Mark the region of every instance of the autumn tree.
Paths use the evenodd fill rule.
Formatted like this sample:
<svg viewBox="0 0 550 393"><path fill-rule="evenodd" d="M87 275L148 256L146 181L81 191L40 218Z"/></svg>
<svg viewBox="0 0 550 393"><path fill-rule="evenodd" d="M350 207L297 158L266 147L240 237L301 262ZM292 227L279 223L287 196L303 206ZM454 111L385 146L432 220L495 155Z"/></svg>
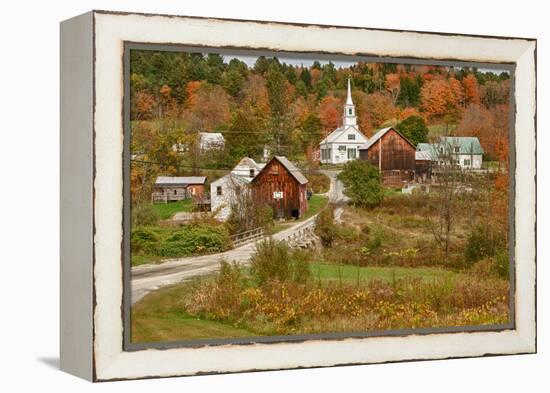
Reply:
<svg viewBox="0 0 550 393"><path fill-rule="evenodd" d="M318 115L322 126L325 132L331 132L339 126L342 114L343 109L342 102L333 96L332 95L324 98L320 103L318 111Z"/></svg>
<svg viewBox="0 0 550 393"><path fill-rule="evenodd" d="M397 73L390 73L392 74L387 74L385 77L385 83L386 89L390 94L393 104L395 105L398 98L400 94L401 84L401 78L399 74Z"/></svg>
<svg viewBox="0 0 550 393"><path fill-rule="evenodd" d="M441 79L437 79L425 82L421 90L421 108L427 115L430 120L437 121L448 120L448 116L456 113L458 106L457 100L453 90L447 80Z"/></svg>
<svg viewBox="0 0 550 393"><path fill-rule="evenodd" d="M479 87L478 82L476 78L473 74L469 74L462 79L462 83L464 88L464 94L465 100L467 104L480 104L480 98Z"/></svg>
<svg viewBox="0 0 550 393"><path fill-rule="evenodd" d="M397 109L393 103L391 96L389 94L381 92L377 92L368 95L365 99L365 104L369 111L370 119L373 128L376 129L386 122L390 121L395 119L397 115Z"/></svg>

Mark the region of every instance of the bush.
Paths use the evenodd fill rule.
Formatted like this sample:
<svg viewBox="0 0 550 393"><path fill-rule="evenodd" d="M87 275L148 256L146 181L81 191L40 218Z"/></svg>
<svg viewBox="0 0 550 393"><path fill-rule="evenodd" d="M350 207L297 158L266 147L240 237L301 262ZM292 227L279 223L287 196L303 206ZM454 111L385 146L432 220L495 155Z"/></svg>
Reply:
<svg viewBox="0 0 550 393"><path fill-rule="evenodd" d="M308 177L308 187L310 187L313 192L317 194L322 193L327 193L330 187L330 178L322 173L309 173L307 177Z"/></svg>
<svg viewBox="0 0 550 393"><path fill-rule="evenodd" d="M383 189L381 185L380 176L378 169L366 161L360 160L354 160L345 164L343 171L338 175L338 179L343 183L346 188L344 192L351 200L354 205L358 206L371 208L377 206L382 202L384 195Z"/></svg>
<svg viewBox="0 0 550 393"><path fill-rule="evenodd" d="M160 241L160 236L158 232L150 228L144 227L140 227L132 229L131 234L131 238L130 242L132 253L141 254L147 253L152 254L156 253L159 241Z"/></svg>
<svg viewBox="0 0 550 393"><path fill-rule="evenodd" d="M482 223L475 226L468 235L465 250L465 259L471 264L480 260L486 257L492 257L496 255L498 251L505 249L505 238L504 234L497 232L490 224Z"/></svg>
<svg viewBox="0 0 550 393"><path fill-rule="evenodd" d="M158 224L159 218L158 213L152 204L148 203L144 204L139 204L135 206L131 209L131 221L132 227L143 226L154 226Z"/></svg>
<svg viewBox="0 0 550 393"><path fill-rule="evenodd" d="M332 244L336 235L337 229L338 229L334 221L334 210L332 206L329 206L319 213L315 220L315 228L314 230L316 234L320 239L323 247L331 247Z"/></svg>
<svg viewBox="0 0 550 393"><path fill-rule="evenodd" d="M270 238L261 242L257 243L255 252L251 259L251 273L257 280L261 284L274 280L283 281L305 282L309 276L308 254L300 251L292 252L285 243L276 241Z"/></svg>
<svg viewBox="0 0 550 393"><path fill-rule="evenodd" d="M181 230L176 231L170 236L162 241L159 247L158 252L160 256L169 257L177 257L203 253L215 253L224 251L229 248L230 242L228 231L224 226L220 225L215 226L209 225L191 225L183 227Z"/></svg>

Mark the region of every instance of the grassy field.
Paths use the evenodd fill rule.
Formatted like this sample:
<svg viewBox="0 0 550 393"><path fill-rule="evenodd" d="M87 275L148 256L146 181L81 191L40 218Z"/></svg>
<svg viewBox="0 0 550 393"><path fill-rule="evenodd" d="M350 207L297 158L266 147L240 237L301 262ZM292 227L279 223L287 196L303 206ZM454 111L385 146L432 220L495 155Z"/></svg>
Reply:
<svg viewBox="0 0 550 393"><path fill-rule="evenodd" d="M353 282L360 281L364 281L376 279L380 280L391 281L407 277L411 278L432 279L449 277L458 274L453 271L437 268L414 268L392 267L365 267L350 265L338 265L326 263L311 264L310 269L313 277L323 280L339 281L340 280Z"/></svg>
<svg viewBox="0 0 550 393"><path fill-rule="evenodd" d="M158 203L153 205L156 211L159 216L159 218L163 220L171 218L175 213L180 212L191 212L194 207L194 203L191 198L186 200L164 203Z"/></svg>
<svg viewBox="0 0 550 393"><path fill-rule="evenodd" d="M181 339L198 339L244 337L254 335L254 333L222 323L197 318L185 314L183 304L183 294L190 284L180 284L180 285L163 288L149 295L132 307L131 323L132 323L131 336L131 342L154 342L171 341Z"/></svg>
<svg viewBox="0 0 550 393"><path fill-rule="evenodd" d="M241 337L255 336L259 334L243 328L237 327L230 324L195 317L188 315L184 312L184 297L189 294L193 286L192 282L185 282L180 284L160 289L148 295L132 307L132 342L159 342L163 341ZM320 279L323 283L336 282L341 280L355 283L359 280L362 285L371 280L382 280L390 282L398 278L420 278L424 280L454 276L458 274L448 270L433 268L418 269L410 268L360 267L345 265L335 265L319 263L311 263L310 268L313 279ZM204 277L203 282L213 277ZM250 269L245 269L246 273Z"/></svg>

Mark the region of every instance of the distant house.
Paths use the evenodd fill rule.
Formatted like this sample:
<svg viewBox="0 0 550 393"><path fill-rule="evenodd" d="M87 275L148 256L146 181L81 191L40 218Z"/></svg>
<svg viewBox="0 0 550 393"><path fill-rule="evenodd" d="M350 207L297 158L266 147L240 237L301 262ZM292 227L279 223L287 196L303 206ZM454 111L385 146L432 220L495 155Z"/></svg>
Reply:
<svg viewBox="0 0 550 393"><path fill-rule="evenodd" d="M399 183L403 181L412 180L416 166L415 153L416 149L414 145L396 129L392 127L388 127L380 130L373 135L366 144L362 145L359 149L359 158L368 162L379 169L384 183L387 184Z"/></svg>
<svg viewBox="0 0 550 393"><path fill-rule="evenodd" d="M430 156L434 164L440 166L447 166L452 165L457 166L463 169L480 169L482 166L484 151L477 137L465 137L443 136L438 143L431 144L423 143L418 145L417 150L425 152Z"/></svg>
<svg viewBox="0 0 550 393"><path fill-rule="evenodd" d="M201 152L211 151L216 150L223 150L225 146L225 139L222 133L216 132L198 132L198 147ZM177 143L172 146L173 151L180 153L184 153L188 151L189 147L188 143Z"/></svg>
<svg viewBox="0 0 550 393"><path fill-rule="evenodd" d="M361 133L357 124L357 117L355 111L355 106L352 100L350 82L348 78L348 83L347 98L342 119L342 126L336 129L319 143L320 159L320 163L343 164L347 162L358 158L358 148L362 145L368 142L368 138Z"/></svg>
<svg viewBox="0 0 550 393"><path fill-rule="evenodd" d="M222 133L216 132L199 132L199 146L201 151L222 150L225 146L225 139Z"/></svg>
<svg viewBox="0 0 550 393"><path fill-rule="evenodd" d="M242 177L245 181L250 182L261 170L265 165L265 163L261 164L252 159L248 157L243 157L239 162L231 171L234 175Z"/></svg>
<svg viewBox="0 0 550 393"><path fill-rule="evenodd" d="M153 186L152 201L155 202L162 202L166 203L172 201L178 201L191 198L198 200L203 200L206 181L206 176L173 177L169 176L158 176Z"/></svg>
<svg viewBox="0 0 550 393"><path fill-rule="evenodd" d="M262 204L267 204L273 207L275 217L280 218L299 218L303 216L307 209L307 201L306 186L308 182L307 178L285 157L281 156L276 156L271 159L259 173L251 182L251 189L254 200Z"/></svg>
<svg viewBox="0 0 550 393"><path fill-rule="evenodd" d="M248 188L249 180L245 177L236 175L231 172L210 184L210 192L211 210L215 215L218 220L225 221L228 219L231 213L231 207L233 203L235 203L237 197L244 192L249 192Z"/></svg>

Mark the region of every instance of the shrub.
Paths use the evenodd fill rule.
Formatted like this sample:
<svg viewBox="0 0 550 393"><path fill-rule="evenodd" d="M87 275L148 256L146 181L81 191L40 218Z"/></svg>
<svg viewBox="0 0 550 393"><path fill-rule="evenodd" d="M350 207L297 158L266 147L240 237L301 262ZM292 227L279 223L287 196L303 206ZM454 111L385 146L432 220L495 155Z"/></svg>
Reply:
<svg viewBox="0 0 550 393"><path fill-rule="evenodd" d="M334 210L332 206L329 206L319 213L315 220L315 228L314 230L316 234L320 239L323 247L331 247L332 244L336 235L337 229L338 229L334 221Z"/></svg>
<svg viewBox="0 0 550 393"><path fill-rule="evenodd" d="M308 187L310 187L313 192L318 194L321 193L325 193L329 191L330 185L330 178L322 173L309 173L307 177L308 177Z"/></svg>
<svg viewBox="0 0 550 393"><path fill-rule="evenodd" d="M139 204L131 208L131 221L132 227L143 226L153 226L158 224L159 218L158 212L156 210L153 205L149 203Z"/></svg>
<svg viewBox="0 0 550 393"><path fill-rule="evenodd" d="M150 228L144 227L139 227L132 229L131 234L130 246L131 246L132 253L141 254L146 253L155 254L160 240L160 236L158 232Z"/></svg>
<svg viewBox="0 0 550 393"><path fill-rule="evenodd" d="M505 238L504 234L497 232L490 224L482 223L477 225L469 232L465 249L465 255L466 259L470 264L480 260L486 257L492 257L500 250L505 248Z"/></svg>
<svg viewBox="0 0 550 393"><path fill-rule="evenodd" d="M251 273L261 285L272 280L284 281L305 282L309 276L308 255L302 251L294 251L293 253L285 243L276 241L269 237L267 240L257 243L255 252L251 258Z"/></svg>
<svg viewBox="0 0 550 393"><path fill-rule="evenodd" d="M382 202L384 195L383 189L381 185L380 176L378 169L366 161L360 160L354 160L345 164L344 168L337 178L343 183L346 188L344 192L351 200L354 205L358 206L371 208L377 206Z"/></svg>
<svg viewBox="0 0 550 393"><path fill-rule="evenodd" d="M224 226L220 225L215 226L209 225L189 225L182 228L163 240L159 246L158 252L160 256L169 257L178 257L201 253L211 253L222 252L229 248L230 243L228 231Z"/></svg>

